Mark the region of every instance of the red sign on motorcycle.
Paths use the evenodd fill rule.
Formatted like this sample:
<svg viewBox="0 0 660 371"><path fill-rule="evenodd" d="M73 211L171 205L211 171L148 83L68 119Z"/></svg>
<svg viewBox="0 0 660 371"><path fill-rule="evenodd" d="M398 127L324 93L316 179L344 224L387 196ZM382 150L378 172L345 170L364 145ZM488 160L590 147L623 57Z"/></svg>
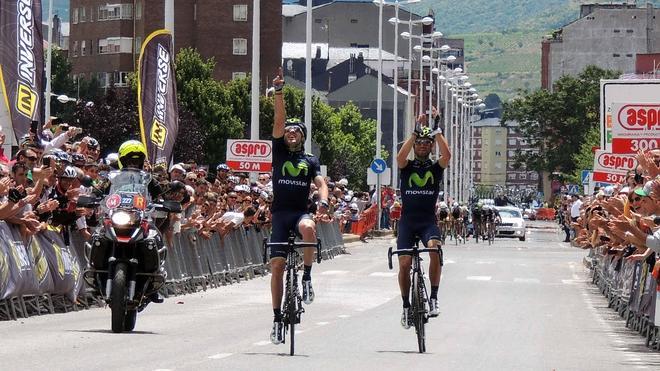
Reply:
<svg viewBox="0 0 660 371"><path fill-rule="evenodd" d="M138 209L140 210L144 210L146 207L146 201L144 197L140 195L136 195L133 199L133 206Z"/></svg>
<svg viewBox="0 0 660 371"><path fill-rule="evenodd" d="M106 207L109 209L114 209L120 206L121 202L121 196L117 194L112 194L114 195L109 196L106 201Z"/></svg>
<svg viewBox="0 0 660 371"><path fill-rule="evenodd" d="M612 125L612 151L615 153L636 153L639 151L646 151L660 148L660 103L612 103L613 120Z"/></svg>

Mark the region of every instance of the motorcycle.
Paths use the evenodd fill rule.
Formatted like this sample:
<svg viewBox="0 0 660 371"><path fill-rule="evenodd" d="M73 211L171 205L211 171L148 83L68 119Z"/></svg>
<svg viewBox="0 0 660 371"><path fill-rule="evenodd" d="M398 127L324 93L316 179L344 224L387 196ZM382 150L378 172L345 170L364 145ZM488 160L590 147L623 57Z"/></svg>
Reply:
<svg viewBox="0 0 660 371"><path fill-rule="evenodd" d="M165 283L166 273L163 267L167 251L161 234L153 224L152 213L157 212L181 212L181 205L177 202L166 201L158 204L152 203L148 188L152 175L143 171L126 169L109 173L110 189L107 196L103 199L81 196L78 201L78 206L99 209L102 221L93 235L87 249L89 265L83 277L89 285L99 291L112 311L111 330L116 333L132 331L135 326L138 312L144 310Z"/></svg>

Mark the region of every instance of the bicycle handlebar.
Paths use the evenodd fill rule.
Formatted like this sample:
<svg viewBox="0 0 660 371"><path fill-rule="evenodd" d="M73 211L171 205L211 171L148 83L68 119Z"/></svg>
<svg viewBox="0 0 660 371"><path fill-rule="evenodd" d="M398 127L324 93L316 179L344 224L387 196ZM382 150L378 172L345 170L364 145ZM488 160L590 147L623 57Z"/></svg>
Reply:
<svg viewBox="0 0 660 371"><path fill-rule="evenodd" d="M392 258L393 255L400 255L400 254L413 252L413 254L418 254L427 252L440 254L440 250L438 249L432 249L426 248L420 249L416 248L408 249L401 249L396 251L392 251L392 247L389 247L388 252L388 265L390 270L392 270L393 269Z"/></svg>
<svg viewBox="0 0 660 371"><path fill-rule="evenodd" d="M268 248L278 246L283 246L287 248L287 252L300 248L316 247L317 257L317 263L321 263L322 259L321 250L321 240L317 238L317 242L313 243L309 242L295 242L295 238L291 238L286 242L268 242L268 238L266 236L263 240L264 249L263 252L263 263L266 264L267 262L267 254Z"/></svg>

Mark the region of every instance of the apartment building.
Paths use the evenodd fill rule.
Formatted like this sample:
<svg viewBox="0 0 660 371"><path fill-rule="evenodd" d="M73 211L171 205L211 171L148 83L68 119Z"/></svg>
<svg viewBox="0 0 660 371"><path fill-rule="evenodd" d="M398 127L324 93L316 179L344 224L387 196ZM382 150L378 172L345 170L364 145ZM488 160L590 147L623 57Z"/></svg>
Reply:
<svg viewBox="0 0 660 371"><path fill-rule="evenodd" d="M135 71L142 42L151 32L164 28L165 0L117 0L111 3L104 0L70 0L70 19L69 56L72 63L72 73L75 77L89 79L96 77L103 86L126 86L128 73ZM251 71L252 55L252 0L176 0L174 4L174 45L177 52L182 48L192 47L198 50L203 58L214 58L216 62L214 78L225 81L233 78L246 76ZM282 5L277 1L261 2L260 75L263 87L268 80L273 78L277 68L281 63L281 17Z"/></svg>

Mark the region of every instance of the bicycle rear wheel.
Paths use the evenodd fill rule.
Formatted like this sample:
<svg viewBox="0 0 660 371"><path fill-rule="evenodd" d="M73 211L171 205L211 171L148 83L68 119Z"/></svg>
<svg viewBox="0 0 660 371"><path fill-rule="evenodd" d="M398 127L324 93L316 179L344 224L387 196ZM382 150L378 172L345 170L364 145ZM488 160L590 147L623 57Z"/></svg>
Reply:
<svg viewBox="0 0 660 371"><path fill-rule="evenodd" d="M297 319L297 311L296 288L297 282L295 274L294 269L290 269L288 272L287 287L287 293L288 309L287 314L289 318L290 354L293 357L295 350L295 326Z"/></svg>
<svg viewBox="0 0 660 371"><path fill-rule="evenodd" d="M426 312L424 304L424 299L423 288L420 284L422 279L423 279L419 272L414 272L412 279L412 308L413 320L416 332L419 352L424 353L426 349L425 346L425 322Z"/></svg>

